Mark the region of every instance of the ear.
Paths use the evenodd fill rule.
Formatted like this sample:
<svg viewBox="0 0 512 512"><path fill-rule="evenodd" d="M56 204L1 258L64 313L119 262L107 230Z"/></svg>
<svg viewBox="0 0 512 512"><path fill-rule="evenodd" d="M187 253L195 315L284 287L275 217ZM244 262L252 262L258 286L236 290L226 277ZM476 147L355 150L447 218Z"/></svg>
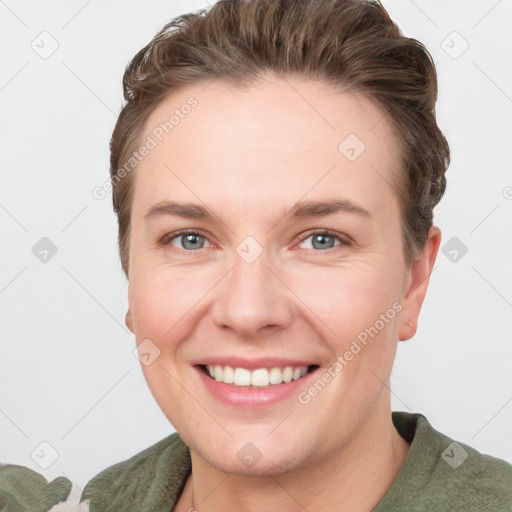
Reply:
<svg viewBox="0 0 512 512"><path fill-rule="evenodd" d="M135 334L134 330L132 314L130 304L132 303L131 296L132 289L130 281L128 281L127 297L128 307L127 312L125 316L125 323L129 330L134 334Z"/></svg>
<svg viewBox="0 0 512 512"><path fill-rule="evenodd" d="M431 273L436 259L441 240L441 232L436 226L432 226L429 231L427 240L424 246L421 250L416 261L409 269L406 284L406 288L403 303L403 308L400 314L399 339L401 341L407 340L413 337L417 331L418 320L421 309L427 290Z"/></svg>
<svg viewBox="0 0 512 512"><path fill-rule="evenodd" d="M125 317L125 323L126 325L133 334L135 334L134 332L132 320L131 310L129 307Z"/></svg>

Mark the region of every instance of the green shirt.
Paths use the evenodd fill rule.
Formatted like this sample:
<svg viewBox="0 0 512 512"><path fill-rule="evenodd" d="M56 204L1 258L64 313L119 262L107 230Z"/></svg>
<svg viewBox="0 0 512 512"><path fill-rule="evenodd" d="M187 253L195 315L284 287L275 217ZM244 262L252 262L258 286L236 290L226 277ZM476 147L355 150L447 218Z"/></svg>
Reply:
<svg viewBox="0 0 512 512"><path fill-rule="evenodd" d="M404 412L392 412L392 421L399 434L411 444L406 458L392 485L372 512L437 512L442 511L459 512L512 512L512 465L503 460L482 454L465 444L456 442L434 429L423 415ZM90 512L168 512L174 509L191 471L190 451L176 432L128 459L104 470L90 480L82 492L81 500L90 499ZM0 466L0 512L4 511L6 490L2 481L2 468L11 468L20 466ZM36 510L27 508L6 508L9 512L16 510ZM62 498L53 503L64 500L69 492L63 491Z"/></svg>

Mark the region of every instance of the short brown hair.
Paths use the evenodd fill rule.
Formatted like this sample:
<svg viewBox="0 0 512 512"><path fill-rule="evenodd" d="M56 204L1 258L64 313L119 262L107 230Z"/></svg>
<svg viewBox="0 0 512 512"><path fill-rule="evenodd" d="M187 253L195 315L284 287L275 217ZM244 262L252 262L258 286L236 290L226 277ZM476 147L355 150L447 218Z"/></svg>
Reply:
<svg viewBox="0 0 512 512"><path fill-rule="evenodd" d="M220 0L210 8L179 16L166 24L145 47L136 54L125 70L123 84L125 103L118 118L110 143L110 172L113 189L113 203L119 225L118 241L121 263L127 279L133 183L133 173L118 175L118 171L139 145L145 122L157 105L170 93L189 84L218 77L240 87L253 84L267 72L314 79L339 89L363 93L387 114L394 128L401 152L400 182L396 190L400 197L404 259L409 266L416 260L418 252L424 245L433 220L433 209L443 196L446 184L445 173L450 160L449 146L436 121L437 75L431 56L421 42L403 35L381 4L370 0Z"/></svg>

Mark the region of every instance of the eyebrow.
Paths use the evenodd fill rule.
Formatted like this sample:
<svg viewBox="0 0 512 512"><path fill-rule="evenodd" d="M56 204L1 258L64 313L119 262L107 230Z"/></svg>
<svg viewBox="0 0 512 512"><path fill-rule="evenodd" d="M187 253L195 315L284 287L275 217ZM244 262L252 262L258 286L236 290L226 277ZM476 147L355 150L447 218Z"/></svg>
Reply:
<svg viewBox="0 0 512 512"><path fill-rule="evenodd" d="M362 207L348 200L342 199L334 199L322 201L298 201L285 213L284 218L293 218L316 217L331 215L339 212L352 213L358 214L368 218L372 218L370 212ZM150 207L144 218L146 222L150 219L163 216L173 216L190 219L199 219L212 221L216 218L208 209L200 205L191 203L182 203L174 201L162 201Z"/></svg>

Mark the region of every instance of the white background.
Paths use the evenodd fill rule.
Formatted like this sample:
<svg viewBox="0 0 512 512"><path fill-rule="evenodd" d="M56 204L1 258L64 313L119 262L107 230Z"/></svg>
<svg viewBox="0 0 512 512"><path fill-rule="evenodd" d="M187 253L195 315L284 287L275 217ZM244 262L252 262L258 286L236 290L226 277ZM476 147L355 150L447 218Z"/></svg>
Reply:
<svg viewBox="0 0 512 512"><path fill-rule="evenodd" d="M99 1L37 2L0 2L2 75L0 80L2 177L0 207L2 258L0 282L1 326L1 462L29 466L50 480L64 474L80 489L99 471L131 456L174 431L150 393L133 352L135 341L123 322L127 307L127 286L117 255L117 225L110 194L103 200L94 199L92 189L108 180L109 139L122 102L121 80L125 65L165 22L179 14L207 7L204 1ZM456 236L469 251L455 263L440 251L420 320L419 330L414 339L400 344L392 378L393 409L423 413L437 430L478 450L512 462L512 282L511 277L512 187L510 144L511 137L512 85L510 63L512 4L508 1L486 0L429 1L385 0L384 4L406 34L425 43L437 64L440 86L438 120L451 145L452 163L447 175L447 193L436 211L435 221L443 233L443 245ZM43 441L50 443L59 457L45 470L30 455ZM31 248L43 237L48 237L59 250L46 264L35 257ZM40 43L44 30L58 42L58 49L45 60L30 47Z"/></svg>

